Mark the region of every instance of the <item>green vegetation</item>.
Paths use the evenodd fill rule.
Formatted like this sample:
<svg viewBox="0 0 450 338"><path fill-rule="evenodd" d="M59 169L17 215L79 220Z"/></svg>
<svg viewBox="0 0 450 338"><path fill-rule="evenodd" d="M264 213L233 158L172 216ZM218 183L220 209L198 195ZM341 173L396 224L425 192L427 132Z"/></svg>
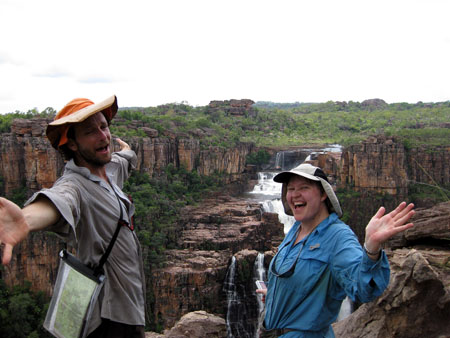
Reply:
<svg viewBox="0 0 450 338"><path fill-rule="evenodd" d="M257 165L261 165L269 162L271 156L265 149L261 149L256 152L249 154L246 159L246 163L251 164Z"/></svg>
<svg viewBox="0 0 450 338"><path fill-rule="evenodd" d="M122 137L145 137L142 126L157 130L160 137L169 137L174 133L182 133L188 137L200 139L202 147L216 146L228 148L239 142L253 142L258 147L274 146L278 147L295 146L301 144L334 144L349 145L365 139L371 135L382 134L399 137L408 148L424 144L433 146L449 145L450 135L450 101L438 103L399 103L387 104L381 100L373 103L358 102L294 103L257 102L253 107L254 113L245 112L240 115L228 114L226 106L213 110L207 106L193 107L185 103L176 103L144 108L121 108L111 128L113 134ZM9 132L12 119L53 116L55 112L51 107L41 112L34 110L25 113L17 112L0 116L0 132Z"/></svg>
<svg viewBox="0 0 450 338"><path fill-rule="evenodd" d="M408 186L408 195L411 200L411 202L416 204L434 205L437 203L446 202L450 201L450 185L444 186L434 185L422 183L410 183Z"/></svg>
<svg viewBox="0 0 450 338"><path fill-rule="evenodd" d="M41 292L32 292L30 288L31 283L26 282L24 286L15 286L11 291L6 287L3 280L0 278L0 337L5 338L43 338L51 336L42 326L47 310L49 299Z"/></svg>
<svg viewBox="0 0 450 338"><path fill-rule="evenodd" d="M366 139L370 135L383 134L396 136L410 147L422 144L437 145L449 145L450 135L450 102L427 104L420 103L414 104L401 103L391 104L367 105L356 102L330 102L325 103L285 104L258 103L254 105L255 114L231 115L222 110L209 111L208 107L192 107L185 104L173 104L136 110L120 110L118 115L123 119L115 121L116 126L111 129L120 136L122 132L119 125L126 126L132 121L141 121L142 125L158 130L161 137L169 133L185 133L190 137L197 137L200 133L202 145L206 147L211 145L225 147L230 147L239 142L253 142L259 147L275 146L282 147L304 144L325 143L347 145Z"/></svg>
<svg viewBox="0 0 450 338"><path fill-rule="evenodd" d="M162 253L167 249L175 248L178 234L175 226L180 217L181 208L187 205L192 205L199 201L209 193L218 190L222 184L222 176L218 174L211 176L201 176L195 171L189 172L183 167L177 169L170 163L166 168L163 176L152 178L147 174L134 171L124 186L124 191L132 197L136 208L135 225L139 229L138 234L141 243L145 250L147 263L153 267L159 267L164 261Z"/></svg>

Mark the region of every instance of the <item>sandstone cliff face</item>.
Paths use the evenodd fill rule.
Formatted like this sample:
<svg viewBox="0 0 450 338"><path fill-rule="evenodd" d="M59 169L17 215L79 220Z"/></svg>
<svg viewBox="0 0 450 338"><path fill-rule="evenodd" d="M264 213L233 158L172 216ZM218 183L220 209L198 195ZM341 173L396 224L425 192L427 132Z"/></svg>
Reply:
<svg viewBox="0 0 450 338"><path fill-rule="evenodd" d="M8 196L16 189L24 187L33 192L45 187L50 187L53 183L62 173L64 163L57 151L53 149L45 136L45 129L50 120L39 118L28 120L18 119L13 121L11 133L0 135L0 175L3 179L4 185L4 194ZM149 137L139 138L135 137L126 140L138 156L137 170L148 173L150 176L159 175L170 163L176 167L184 166L188 171L196 170L203 175L209 175L216 171L227 174L227 183L238 181L245 170L246 157L253 148L253 143L243 143L232 149L224 149L217 147L211 147L207 149L200 149L200 141L196 139L184 139L175 135L167 138ZM118 151L119 145L113 141L113 148Z"/></svg>
<svg viewBox="0 0 450 338"><path fill-rule="evenodd" d="M350 186L357 191L365 189L369 189L394 195L406 196L408 183L407 176L406 155L403 145L396 143L391 139L385 139L369 138L368 140L360 144L349 147L343 153L340 174L340 183L344 186Z"/></svg>
<svg viewBox="0 0 450 338"><path fill-rule="evenodd" d="M416 148L407 150L401 143L396 142L395 138L381 137L371 137L359 144L348 147L343 152L340 167L340 186L350 186L357 191L371 190L396 196L400 198L408 197L408 183L419 183L435 185L444 185L450 182L450 147Z"/></svg>
<svg viewBox="0 0 450 338"><path fill-rule="evenodd" d="M1 134L0 143L0 175L3 179L5 195L9 195L16 189L25 187L32 191L36 191L44 187L50 187L57 178L61 174L63 166L63 162L57 151L53 149L45 136L45 129L49 120L43 119L24 120L18 119L13 122L11 134Z"/></svg>
<svg viewBox="0 0 450 338"><path fill-rule="evenodd" d="M392 210L402 201L411 202L410 184L415 184L433 186L438 192L438 188L448 186L450 182L450 151L449 147L421 148L407 149L393 138L379 136L369 138L361 143L344 149L340 159L336 161L338 165L336 181L338 188L343 189L349 188L359 193L355 194L347 194L342 198L344 215L346 221L352 228L361 240L363 240L365 225L376 212L380 206L385 206L387 210ZM417 207L433 207L433 199L429 200L425 197L413 201Z"/></svg>
<svg viewBox="0 0 450 338"><path fill-rule="evenodd" d="M0 272L0 276L8 286L22 285L25 279L31 283L32 290L41 291L48 295L53 294L53 286L56 281L57 271L59 263L58 252L64 248L64 243L53 234L42 232L38 232L29 234L27 239L18 244L14 249L12 261L4 271Z"/></svg>

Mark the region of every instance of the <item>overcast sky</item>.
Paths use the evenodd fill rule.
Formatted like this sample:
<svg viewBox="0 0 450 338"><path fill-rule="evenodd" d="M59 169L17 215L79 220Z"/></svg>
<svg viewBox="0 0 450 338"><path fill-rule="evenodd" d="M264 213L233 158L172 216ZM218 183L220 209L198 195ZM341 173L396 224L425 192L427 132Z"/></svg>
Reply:
<svg viewBox="0 0 450 338"><path fill-rule="evenodd" d="M187 101L191 105L207 105L209 101L247 98L256 101L290 102L361 101L372 98L381 98L388 102L436 102L450 100L450 0L380 0L374 1L304 0L160 0L119 0L0 0L0 113L52 107L58 110L75 97L86 97L98 102L113 94L118 96L119 106L154 106L166 103Z"/></svg>

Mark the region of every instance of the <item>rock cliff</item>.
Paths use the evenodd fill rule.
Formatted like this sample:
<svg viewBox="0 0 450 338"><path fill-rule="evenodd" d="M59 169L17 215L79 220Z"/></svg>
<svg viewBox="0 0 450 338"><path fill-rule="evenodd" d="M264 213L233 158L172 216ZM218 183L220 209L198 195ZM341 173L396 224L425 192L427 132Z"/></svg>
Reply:
<svg viewBox="0 0 450 338"><path fill-rule="evenodd" d="M426 147L407 149L394 138L380 137L371 137L359 144L348 147L343 151L339 170L340 180L340 186L350 186L357 191L370 190L392 195L402 199L408 197L408 184L417 183L443 186L450 182L450 147L443 146L439 147Z"/></svg>
<svg viewBox="0 0 450 338"><path fill-rule="evenodd" d="M11 133L0 135L0 176L3 181L3 194L8 196L16 189L26 187L31 193L45 187L49 187L61 175L64 163L57 151L53 149L45 136L45 129L50 119L35 118L30 120L18 119L14 120L12 124ZM246 156L253 150L253 143L241 143L236 148L226 149L211 146L207 149L200 149L200 140L175 135L165 138L160 138L156 132L152 137L133 137L126 140L137 154L138 158L137 170L148 173L150 176L159 175L170 163L176 167L184 166L188 171L196 170L203 175L209 175L214 172L227 173L227 183L232 183L240 180L245 169ZM115 150L120 149L115 141L113 145Z"/></svg>
<svg viewBox="0 0 450 338"><path fill-rule="evenodd" d="M153 321L158 322L158 314L162 314L162 325L166 328L172 327L181 316L193 310L203 310L225 316L227 308L227 296L223 288L232 255L238 256L238 265L241 269L246 278L241 278L249 297L241 296L243 300L243 308L253 313L249 315L249 325L254 325L257 319L256 308L256 300L252 276L252 269L257 253L272 250L281 242L283 235L282 225L278 220L278 216L273 214L261 214L260 206L256 203L234 198L221 196L217 198L204 201L200 207L189 207L184 209L184 219L181 225L178 238L178 249L166 252L168 259L164 268L153 270L149 287L153 293Z"/></svg>

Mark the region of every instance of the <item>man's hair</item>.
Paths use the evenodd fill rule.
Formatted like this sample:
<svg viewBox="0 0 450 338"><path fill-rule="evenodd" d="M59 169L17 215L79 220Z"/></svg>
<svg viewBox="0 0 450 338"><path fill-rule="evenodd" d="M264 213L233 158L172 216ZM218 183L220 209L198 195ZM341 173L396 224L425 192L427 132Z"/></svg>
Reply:
<svg viewBox="0 0 450 338"><path fill-rule="evenodd" d="M68 147L67 143L58 148L59 151L62 156L63 156L64 160L68 161L75 157L75 153ZM74 126L70 126L67 132L67 138L75 141L75 131L73 127Z"/></svg>

